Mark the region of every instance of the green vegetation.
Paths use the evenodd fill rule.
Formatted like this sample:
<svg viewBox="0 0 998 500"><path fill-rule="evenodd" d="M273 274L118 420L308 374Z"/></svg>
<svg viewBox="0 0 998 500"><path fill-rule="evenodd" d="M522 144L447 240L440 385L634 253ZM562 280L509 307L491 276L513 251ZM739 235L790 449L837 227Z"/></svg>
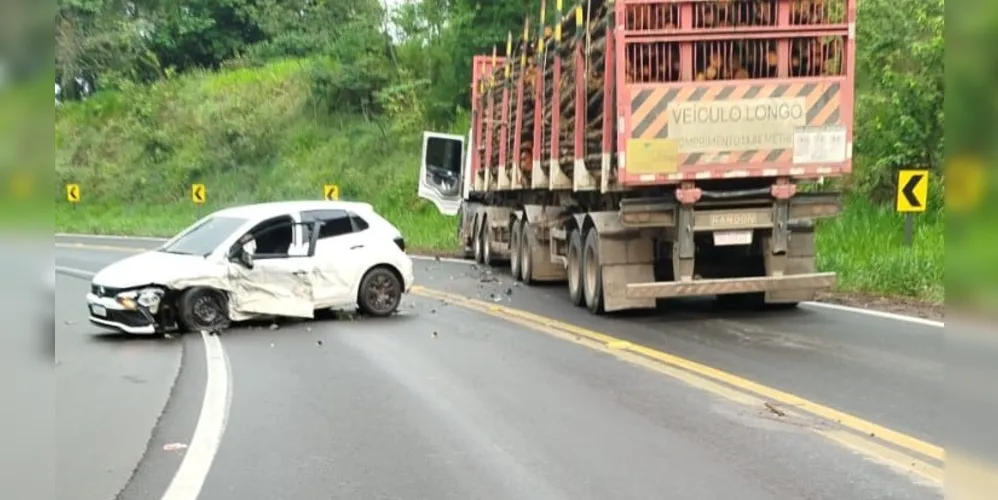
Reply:
<svg viewBox="0 0 998 500"><path fill-rule="evenodd" d="M933 214L923 217L917 217L912 245L904 246L904 217L893 211L891 207L873 204L859 197L851 197L842 216L822 223L817 232L818 266L821 271L837 271L840 288L845 290L922 298L941 302L943 298L944 253L943 222L940 216Z"/></svg>
<svg viewBox="0 0 998 500"><path fill-rule="evenodd" d="M417 134L396 134L356 115L315 113L309 94L310 65L302 61L283 61L257 69L242 69L214 74L199 74L99 95L82 104L61 109L56 127L57 171L63 181L83 185L83 202L77 206L66 204L63 184L56 187L60 202L56 217L56 228L65 231L126 234L171 235L193 221L199 210L206 212L241 202L320 198L323 184L338 184L342 199L370 200L391 220L404 228L414 248L439 251L453 248L454 221L439 215L434 207L414 197L421 137ZM191 183L205 183L209 201L201 208L191 203ZM100 168L77 168L81 164Z"/></svg>
<svg viewBox="0 0 998 500"><path fill-rule="evenodd" d="M56 73L67 100L56 109L56 227L57 231L167 236L188 225L201 213L236 203L291 199L319 199L323 184L339 184L342 198L369 201L404 231L415 249L444 253L455 250L455 222L415 196L421 130L465 130L471 55L488 52L522 22L522 4L485 5L469 0L420 0L405 5L389 17L375 0L281 0L196 0L183 18L153 2L134 2L139 12L129 14L116 0L77 0L58 3ZM818 231L819 267L838 272L843 290L919 297L935 301L942 300L943 228L941 213L942 91L941 0L866 0L861 2L860 91L857 113L856 176L844 186L851 194L843 217L822 224ZM930 168L934 173L931 211L919 216L914 246L903 247L903 219L892 211L895 171L899 168ZM191 183L206 183L209 202L199 209L190 200ZM65 202L65 183L80 183L84 202L74 206ZM385 35L383 26L389 18L401 33L398 42ZM153 38L134 35L150 23L161 28ZM78 76L98 91L85 100ZM303 9L310 14L304 21L291 14Z"/></svg>

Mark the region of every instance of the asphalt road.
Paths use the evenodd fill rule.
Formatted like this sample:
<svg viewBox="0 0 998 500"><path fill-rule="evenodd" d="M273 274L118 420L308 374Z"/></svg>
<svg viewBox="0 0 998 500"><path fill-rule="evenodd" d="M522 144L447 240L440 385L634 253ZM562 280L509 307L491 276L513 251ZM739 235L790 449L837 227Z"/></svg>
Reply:
<svg viewBox="0 0 998 500"><path fill-rule="evenodd" d="M224 432L199 497L221 500L341 498L459 499L798 498L942 498L939 486L825 438L830 426L724 396L722 391L631 362L573 341L434 299L411 296L399 316L384 320L330 320L242 326L218 336L227 368ZM773 315L715 311L708 302L680 303L657 313L603 319L569 306L563 287L526 288L463 263L419 262L416 280L425 287L526 310L674 354L821 403L933 443L942 441L933 423L933 399L942 389L939 328L811 308ZM120 489L122 500L161 498L182 465L194 460L192 437L201 420L206 388L218 385L204 356L212 344L195 335L158 340L104 336L83 321L86 280L67 275L59 277L56 315L59 448L58 498L109 499ZM56 245L57 266L92 272L129 252L100 247L143 246L142 242L61 238Z"/></svg>

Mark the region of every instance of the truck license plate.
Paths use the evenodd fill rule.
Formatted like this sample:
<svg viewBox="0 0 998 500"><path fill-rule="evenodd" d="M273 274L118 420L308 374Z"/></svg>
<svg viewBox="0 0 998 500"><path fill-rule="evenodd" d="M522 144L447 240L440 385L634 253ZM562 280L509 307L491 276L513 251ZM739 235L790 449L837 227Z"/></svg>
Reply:
<svg viewBox="0 0 998 500"><path fill-rule="evenodd" d="M713 233L714 243L715 246L747 245L752 243L752 230L745 230L743 231L718 231Z"/></svg>
<svg viewBox="0 0 998 500"><path fill-rule="evenodd" d="M92 314L96 316L102 317L106 317L107 314L106 309L104 306L96 305L92 305L91 308Z"/></svg>

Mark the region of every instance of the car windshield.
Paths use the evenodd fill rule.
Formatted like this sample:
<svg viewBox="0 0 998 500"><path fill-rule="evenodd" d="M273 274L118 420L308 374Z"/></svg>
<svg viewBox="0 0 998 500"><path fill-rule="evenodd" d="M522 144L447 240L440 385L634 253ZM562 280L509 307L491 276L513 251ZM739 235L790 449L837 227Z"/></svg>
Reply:
<svg viewBox="0 0 998 500"><path fill-rule="evenodd" d="M247 221L246 219L226 216L212 216L195 223L166 244L158 250L166 253L192 255L207 255L214 251L222 242Z"/></svg>

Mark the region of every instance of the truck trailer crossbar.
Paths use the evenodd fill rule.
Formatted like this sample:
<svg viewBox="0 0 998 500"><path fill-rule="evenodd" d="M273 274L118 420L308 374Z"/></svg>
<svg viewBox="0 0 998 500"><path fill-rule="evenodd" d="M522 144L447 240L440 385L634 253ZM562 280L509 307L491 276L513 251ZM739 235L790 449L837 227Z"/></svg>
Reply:
<svg viewBox="0 0 998 500"><path fill-rule="evenodd" d="M667 282L627 284L625 295L629 298L666 298L719 295L805 289L812 290L826 290L834 287L837 279L835 272L793 275L721 279L713 279L678 282Z"/></svg>

